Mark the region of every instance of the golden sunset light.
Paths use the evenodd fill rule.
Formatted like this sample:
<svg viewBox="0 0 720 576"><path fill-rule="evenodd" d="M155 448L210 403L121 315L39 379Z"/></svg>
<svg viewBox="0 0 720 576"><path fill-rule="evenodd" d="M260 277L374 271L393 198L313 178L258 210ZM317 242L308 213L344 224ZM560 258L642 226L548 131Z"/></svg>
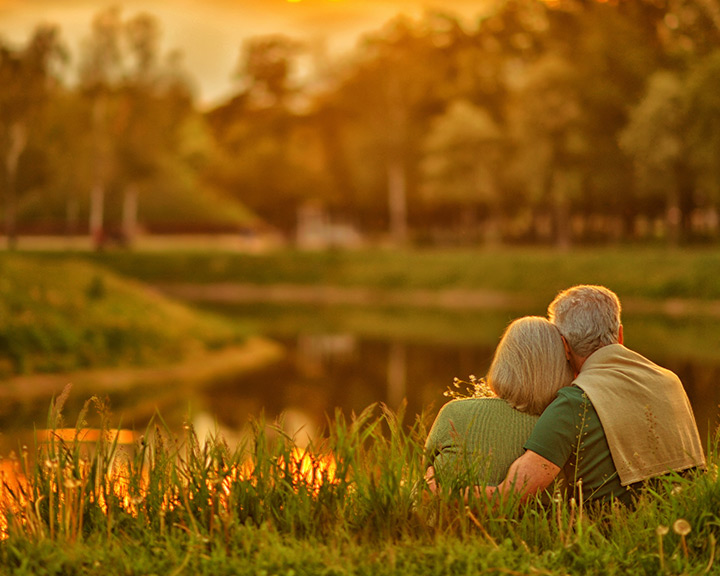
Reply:
<svg viewBox="0 0 720 576"><path fill-rule="evenodd" d="M720 428L720 97L720 0L0 0L0 574L214 574L450 575L459 573L696 574L718 572Z"/></svg>
<svg viewBox="0 0 720 576"><path fill-rule="evenodd" d="M0 38L17 43L25 41L39 23L51 23L59 25L64 38L75 57L83 40L88 34L93 16L106 7L120 6L126 18L142 12L156 16L162 24L162 42L165 49L181 50L186 67L197 79L200 95L203 101L210 102L229 93L233 85L233 76L243 41L250 37L266 34L283 34L305 41L323 41L333 54L339 56L349 51L364 32L376 29L399 13L419 18L426 10L440 10L472 18L495 0L472 1L462 0L266 0L260 2L253 0L127 0L119 2L97 2L93 0L0 0Z"/></svg>

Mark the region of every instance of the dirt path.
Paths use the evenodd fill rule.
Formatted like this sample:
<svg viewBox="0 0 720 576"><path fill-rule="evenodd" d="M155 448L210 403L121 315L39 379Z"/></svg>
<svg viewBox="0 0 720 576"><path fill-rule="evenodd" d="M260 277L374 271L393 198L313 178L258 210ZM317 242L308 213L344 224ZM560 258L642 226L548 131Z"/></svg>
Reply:
<svg viewBox="0 0 720 576"><path fill-rule="evenodd" d="M323 304L336 305L433 307L446 309L489 310L527 310L533 308L544 310L547 303L536 297L486 290L453 289L447 290L432 290L422 289L400 290L353 287L295 285L288 284L264 285L234 283L212 284L169 284L155 286L163 293L182 300L221 303L257 303L261 302L299 304ZM623 298L623 310L638 314L657 314L671 317L704 316L720 318L720 301L710 301L694 299L675 299L659 300Z"/></svg>
<svg viewBox="0 0 720 576"><path fill-rule="evenodd" d="M311 304L345 304L363 306L405 306L451 308L456 309L497 309L526 307L533 304L533 299L521 296L486 290L466 290L462 289L440 290L415 289L411 290L391 290L361 287L313 286L281 284L267 286L250 284L222 283L209 285L189 284L155 285L160 291L170 296L184 300L223 303L248 303L261 302Z"/></svg>

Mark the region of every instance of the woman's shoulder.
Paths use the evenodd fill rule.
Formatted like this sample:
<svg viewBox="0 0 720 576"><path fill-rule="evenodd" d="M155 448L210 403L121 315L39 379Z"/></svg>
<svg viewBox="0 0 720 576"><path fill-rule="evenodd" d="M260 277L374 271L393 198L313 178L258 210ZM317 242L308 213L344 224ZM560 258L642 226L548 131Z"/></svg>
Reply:
<svg viewBox="0 0 720 576"><path fill-rule="evenodd" d="M508 402L501 398L497 397L472 397L466 398L454 399L448 402L441 408L440 412L445 416L456 415L460 414L469 415L482 411L505 412L511 413L516 411Z"/></svg>
<svg viewBox="0 0 720 576"><path fill-rule="evenodd" d="M511 431L517 431L525 439L537 420L537 416L521 412L513 407L503 399L495 397L489 398L466 398L452 400L444 405L438 414L432 429L436 436L441 437L447 433L454 437L458 435L465 436L469 434L473 437L483 437L494 438L500 429L508 437L516 437Z"/></svg>

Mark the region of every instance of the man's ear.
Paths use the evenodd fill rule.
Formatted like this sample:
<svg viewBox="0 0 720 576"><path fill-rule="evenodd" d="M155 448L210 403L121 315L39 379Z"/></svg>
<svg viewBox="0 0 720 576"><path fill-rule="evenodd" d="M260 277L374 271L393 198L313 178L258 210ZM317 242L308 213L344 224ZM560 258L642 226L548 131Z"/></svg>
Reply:
<svg viewBox="0 0 720 576"><path fill-rule="evenodd" d="M572 370L576 378L580 368L584 359L578 365L578 360L564 336L561 336L563 343L566 358Z"/></svg>
<svg viewBox="0 0 720 576"><path fill-rule="evenodd" d="M566 359L570 362L571 365L573 365L572 358L572 352L570 347L567 341L564 336L561 336L565 352Z"/></svg>
<svg viewBox="0 0 720 576"><path fill-rule="evenodd" d="M622 323L619 327L618 336L618 343L622 345L624 342L623 330L623 326Z"/></svg>

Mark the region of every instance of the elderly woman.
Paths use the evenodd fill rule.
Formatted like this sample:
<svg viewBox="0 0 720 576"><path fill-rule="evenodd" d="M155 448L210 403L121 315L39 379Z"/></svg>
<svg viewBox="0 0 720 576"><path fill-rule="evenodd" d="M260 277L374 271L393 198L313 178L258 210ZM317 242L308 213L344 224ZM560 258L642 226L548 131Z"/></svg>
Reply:
<svg viewBox="0 0 720 576"><path fill-rule="evenodd" d="M555 397L560 388L570 385L573 375L566 357L561 337L556 327L543 317L528 316L513 321L503 334L486 377L486 383L494 395L453 400L442 407L429 433L425 446L430 476L442 485L459 487L478 484L496 485L503 480L511 463L524 452L523 446L540 414Z"/></svg>

